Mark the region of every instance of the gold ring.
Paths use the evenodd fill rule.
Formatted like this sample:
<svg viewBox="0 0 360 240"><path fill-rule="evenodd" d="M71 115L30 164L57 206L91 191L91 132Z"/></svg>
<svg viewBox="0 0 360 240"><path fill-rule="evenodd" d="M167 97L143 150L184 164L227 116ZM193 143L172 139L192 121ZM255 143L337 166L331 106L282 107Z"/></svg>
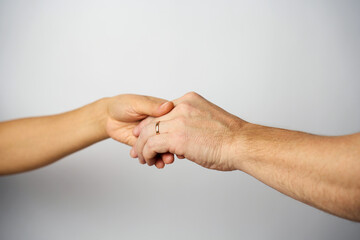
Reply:
<svg viewBox="0 0 360 240"><path fill-rule="evenodd" d="M160 121L158 121L155 125L155 129L156 135L160 134L159 127Z"/></svg>

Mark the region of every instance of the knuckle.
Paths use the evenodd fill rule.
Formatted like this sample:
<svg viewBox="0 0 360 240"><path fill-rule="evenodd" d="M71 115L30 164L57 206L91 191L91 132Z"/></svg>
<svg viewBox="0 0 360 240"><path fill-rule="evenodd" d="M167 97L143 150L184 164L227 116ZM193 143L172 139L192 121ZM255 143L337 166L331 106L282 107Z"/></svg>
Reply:
<svg viewBox="0 0 360 240"><path fill-rule="evenodd" d="M136 152L140 153L141 148L140 143L140 137L135 144L134 147L134 148Z"/></svg>
<svg viewBox="0 0 360 240"><path fill-rule="evenodd" d="M191 104L187 102L184 102L180 103L177 107L179 111L183 113L187 113L191 112L192 108Z"/></svg>
<svg viewBox="0 0 360 240"><path fill-rule="evenodd" d="M184 128L185 128L187 120L184 116L180 116L182 117L178 117L176 120L177 124L182 131Z"/></svg>
<svg viewBox="0 0 360 240"><path fill-rule="evenodd" d="M150 140L149 138L146 145L147 149L148 150L153 150L156 146L156 141L155 143L154 138L150 138Z"/></svg>
<svg viewBox="0 0 360 240"><path fill-rule="evenodd" d="M199 94L193 91L191 91L187 93L184 95L186 98L194 99L193 98L199 97Z"/></svg>
<svg viewBox="0 0 360 240"><path fill-rule="evenodd" d="M178 133L174 133L172 137L173 144L171 144L172 148L172 152L177 154L180 155L184 155L184 151L186 142L186 134L183 132L176 132Z"/></svg>
<svg viewBox="0 0 360 240"><path fill-rule="evenodd" d="M140 122L139 126L140 124L140 128L144 128L148 126L153 120L153 118L151 117L149 117L147 118L141 122Z"/></svg>
<svg viewBox="0 0 360 240"><path fill-rule="evenodd" d="M174 133L173 137L174 143L175 145L182 146L186 141L186 135L184 131L180 131L182 132L178 132Z"/></svg>
<svg viewBox="0 0 360 240"><path fill-rule="evenodd" d="M146 161L148 161L149 157L149 152L147 149L143 152L143 156Z"/></svg>
<svg viewBox="0 0 360 240"><path fill-rule="evenodd" d="M182 103L179 103L177 107L179 109L177 110L183 111L187 109L187 106L188 104L184 102L180 102Z"/></svg>
<svg viewBox="0 0 360 240"><path fill-rule="evenodd" d="M143 139L147 139L148 137L152 132L152 129L154 132L154 124L150 123L148 123L142 130L140 133L139 138Z"/></svg>
<svg viewBox="0 0 360 240"><path fill-rule="evenodd" d="M185 133L183 132L178 132L175 137L176 140L178 144L183 145L185 143L186 137Z"/></svg>

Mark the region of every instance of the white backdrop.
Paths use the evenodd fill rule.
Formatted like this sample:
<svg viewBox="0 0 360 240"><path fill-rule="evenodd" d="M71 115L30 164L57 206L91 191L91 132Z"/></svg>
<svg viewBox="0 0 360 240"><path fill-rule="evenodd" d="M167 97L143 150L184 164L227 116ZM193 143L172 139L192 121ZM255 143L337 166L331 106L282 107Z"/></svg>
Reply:
<svg viewBox="0 0 360 240"><path fill-rule="evenodd" d="M231 1L227 0L131 1L58 1L0 0L0 121L23 117L57 113L76 108L102 97L126 93L146 94L171 99L179 97L189 91L196 91L218 105L250 122L326 135L349 134L360 130L360 1ZM360 239L360 225L325 213L291 199L281 194L241 172L218 172L204 169L186 160L179 160L162 170L140 165L128 156L129 148L112 140L106 140L40 170L0 178L0 240L122 239Z"/></svg>

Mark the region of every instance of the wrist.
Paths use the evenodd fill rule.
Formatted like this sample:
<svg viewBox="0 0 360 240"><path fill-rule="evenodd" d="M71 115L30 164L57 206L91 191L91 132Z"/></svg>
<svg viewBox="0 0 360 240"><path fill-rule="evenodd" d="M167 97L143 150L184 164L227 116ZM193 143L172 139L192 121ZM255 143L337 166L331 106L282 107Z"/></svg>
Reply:
<svg viewBox="0 0 360 240"><path fill-rule="evenodd" d="M93 126L94 132L99 139L100 140L102 140L108 138L109 136L106 130L106 125L108 117L108 106L111 98L102 98L88 105L87 105L89 112L86 114L91 122L90 124Z"/></svg>
<svg viewBox="0 0 360 240"><path fill-rule="evenodd" d="M227 157L229 162L232 169L235 170L245 171L246 162L252 159L252 142L255 138L255 133L258 125L243 121L243 120L239 119L239 123L234 131L233 129L233 134L229 141L227 145L227 150L228 154Z"/></svg>

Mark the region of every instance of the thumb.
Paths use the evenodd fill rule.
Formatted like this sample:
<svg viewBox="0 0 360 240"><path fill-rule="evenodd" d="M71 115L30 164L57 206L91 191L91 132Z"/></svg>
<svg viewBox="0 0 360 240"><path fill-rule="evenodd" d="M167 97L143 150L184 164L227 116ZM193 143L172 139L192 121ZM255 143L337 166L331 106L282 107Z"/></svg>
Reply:
<svg viewBox="0 0 360 240"><path fill-rule="evenodd" d="M153 117L159 117L164 115L170 112L174 107L174 103L170 101L165 100L152 97L145 97L141 102L135 109L136 112L142 119L148 117L148 116ZM138 125L133 129L133 135L137 137L138 137L142 128L145 124L148 121L152 121L150 120L154 118L146 118L148 119L144 120Z"/></svg>
<svg viewBox="0 0 360 240"><path fill-rule="evenodd" d="M136 105L134 110L140 115L143 115L155 117L159 117L170 112L174 107L174 106L173 102L157 98L152 97L148 97L146 96L140 101Z"/></svg>

